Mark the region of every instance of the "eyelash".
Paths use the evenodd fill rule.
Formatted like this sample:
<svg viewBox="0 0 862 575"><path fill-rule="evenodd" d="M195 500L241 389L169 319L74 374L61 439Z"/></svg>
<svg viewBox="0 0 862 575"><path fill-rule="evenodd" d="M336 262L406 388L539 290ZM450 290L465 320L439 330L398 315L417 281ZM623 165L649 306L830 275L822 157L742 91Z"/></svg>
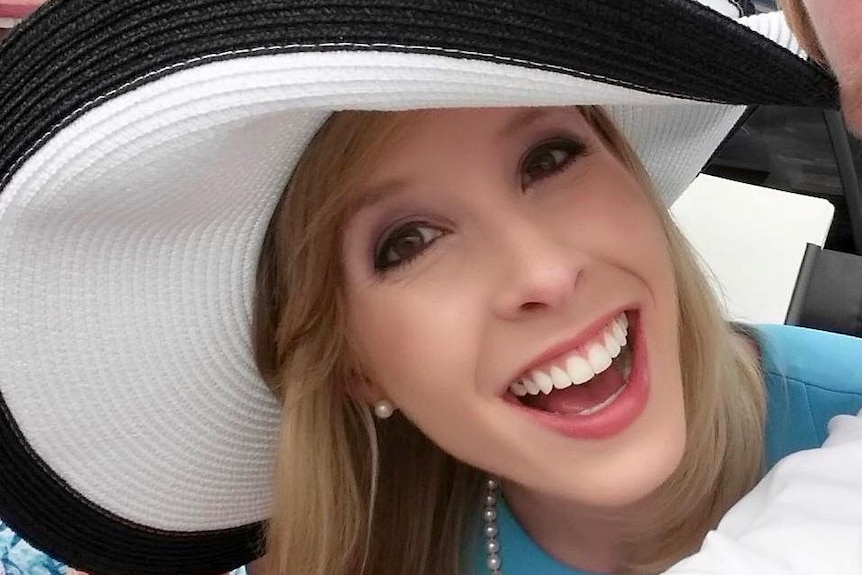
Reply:
<svg viewBox="0 0 862 575"><path fill-rule="evenodd" d="M374 269L377 274L382 275L395 270L403 268L414 261L439 239L446 235L447 231L435 225L422 221L410 221L396 227L390 232L385 233L374 252ZM395 262L388 262L386 258L394 247L393 241L404 237L403 233L410 230L432 230L433 237L429 239L427 234L420 232L419 234L426 243L413 255Z"/></svg>
<svg viewBox="0 0 862 575"><path fill-rule="evenodd" d="M576 160L587 152L587 147L582 141L569 137L558 137L540 142L527 151L522 160L519 166L519 172L521 175L521 186L524 191L532 185L549 177L560 174L573 165ZM564 151L569 154L554 167L549 171L536 177L529 181L525 180L527 166L530 160L534 158L539 152L545 152L548 151Z"/></svg>
<svg viewBox="0 0 862 575"><path fill-rule="evenodd" d="M437 226L424 221L410 221L398 226L391 231L383 234L374 251L373 264L375 273L381 276L407 266L423 254L439 239L445 236L449 232ZM518 170L521 175L521 186L523 190L549 177L561 174L573 164L575 160L587 152L587 147L582 141L568 137L558 137L540 142L528 150L524 155ZM414 254L394 262L387 261L388 256L393 247L393 240L399 239L399 234L410 230L419 231L419 235L426 243L417 250ZM527 175L525 171L530 161L536 157L538 153L544 153L551 151L567 151L567 156L558 162L554 160L555 164L550 170L537 176L533 176L527 181ZM418 230L432 231L432 238Z"/></svg>

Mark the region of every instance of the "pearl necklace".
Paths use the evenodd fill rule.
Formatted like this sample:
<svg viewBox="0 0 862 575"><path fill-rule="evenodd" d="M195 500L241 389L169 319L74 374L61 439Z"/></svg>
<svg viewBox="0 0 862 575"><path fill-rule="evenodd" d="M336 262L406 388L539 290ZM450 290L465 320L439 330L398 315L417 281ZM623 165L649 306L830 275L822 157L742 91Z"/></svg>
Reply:
<svg viewBox="0 0 862 575"><path fill-rule="evenodd" d="M486 562L490 575L503 575L501 568L500 543L498 539L499 530L497 522L497 509L498 489L499 483L498 479L492 477L486 480L486 486L483 504L483 512L485 543L485 550L487 555Z"/></svg>

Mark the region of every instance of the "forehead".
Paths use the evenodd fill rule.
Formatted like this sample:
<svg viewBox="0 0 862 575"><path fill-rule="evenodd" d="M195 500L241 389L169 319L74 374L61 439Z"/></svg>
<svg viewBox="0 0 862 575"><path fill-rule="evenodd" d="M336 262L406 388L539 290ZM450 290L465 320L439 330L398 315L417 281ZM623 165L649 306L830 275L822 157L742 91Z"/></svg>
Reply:
<svg viewBox="0 0 862 575"><path fill-rule="evenodd" d="M384 125L386 136L376 141L368 156L369 160L362 175L352 189L350 211L357 211L378 203L394 192L408 188L420 178L427 176L446 178L447 172L442 168L451 160L469 166L479 154L495 155L505 150L520 149L533 132L545 131L544 136L556 135L550 131L563 126L583 137L592 132L592 126L581 109L574 107L517 107L433 109L395 113L389 116L389 122Z"/></svg>
<svg viewBox="0 0 862 575"><path fill-rule="evenodd" d="M578 107L512 107L508 108L469 108L437 109L403 112L398 114L376 154L381 165L377 168L395 169L408 167L410 158L418 151L443 154L462 148L472 152L474 145L480 142L492 145L496 143L503 145L535 126L555 127L563 125L588 130L589 125Z"/></svg>

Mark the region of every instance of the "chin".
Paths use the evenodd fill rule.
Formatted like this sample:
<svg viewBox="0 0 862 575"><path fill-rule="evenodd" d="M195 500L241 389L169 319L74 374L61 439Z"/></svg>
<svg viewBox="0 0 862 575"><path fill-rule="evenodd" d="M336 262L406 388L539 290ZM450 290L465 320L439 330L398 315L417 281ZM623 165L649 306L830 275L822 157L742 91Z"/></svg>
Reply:
<svg viewBox="0 0 862 575"><path fill-rule="evenodd" d="M511 477L513 481L537 495L542 493L562 503L597 510L625 509L646 500L674 474L682 460L686 445L684 420L681 415L678 422L662 413L665 418L663 424L645 420L643 426L637 426L624 438L619 438L615 445L604 445L595 451L588 453L581 451L567 460L558 456L543 462L530 479Z"/></svg>
<svg viewBox="0 0 862 575"><path fill-rule="evenodd" d="M578 462L581 478L574 490L580 493L571 492L573 485L569 477L570 496L576 496L586 505L608 508L620 508L634 505L646 499L660 487L676 472L683 458L686 446L686 427L683 407L667 409L672 399L659 396L653 398L656 404L648 406L642 417L617 444L596 453L596 457Z"/></svg>
<svg viewBox="0 0 862 575"><path fill-rule="evenodd" d="M672 476L679 466L683 455L685 443L678 444L674 442L665 444L660 448L646 453L634 455L627 461L621 461L616 469L608 470L607 479L603 483L596 485L592 492L586 495L584 503L597 507L612 509L630 507L646 500Z"/></svg>

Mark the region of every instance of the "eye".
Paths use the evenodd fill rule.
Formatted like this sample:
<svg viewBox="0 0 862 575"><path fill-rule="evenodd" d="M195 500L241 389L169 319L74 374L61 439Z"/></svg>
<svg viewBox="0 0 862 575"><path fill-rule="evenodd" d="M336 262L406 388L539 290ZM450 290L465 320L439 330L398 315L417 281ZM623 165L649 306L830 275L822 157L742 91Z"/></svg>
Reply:
<svg viewBox="0 0 862 575"><path fill-rule="evenodd" d="M562 171L586 151L585 145L580 141L567 138L557 138L539 143L528 151L522 160L520 168L522 189L525 189L536 182Z"/></svg>
<svg viewBox="0 0 862 575"><path fill-rule="evenodd" d="M383 238L375 252L374 261L375 272L382 273L409 263L423 252L437 240L446 233L442 230L423 222L409 222L397 228Z"/></svg>

